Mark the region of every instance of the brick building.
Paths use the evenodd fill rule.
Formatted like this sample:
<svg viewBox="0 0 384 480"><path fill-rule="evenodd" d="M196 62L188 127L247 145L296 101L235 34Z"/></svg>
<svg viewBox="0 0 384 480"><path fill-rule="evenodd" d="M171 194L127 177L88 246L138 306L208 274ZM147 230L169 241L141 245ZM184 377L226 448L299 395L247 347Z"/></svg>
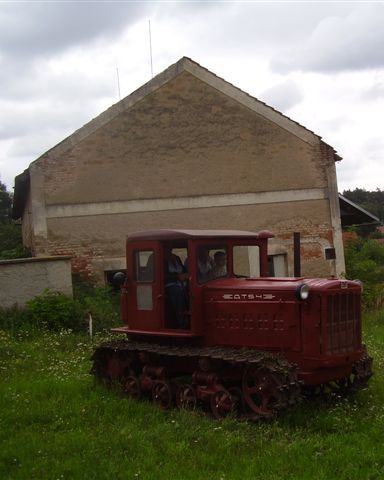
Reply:
<svg viewBox="0 0 384 480"><path fill-rule="evenodd" d="M163 228L272 230L277 237L271 242L272 261L276 275L293 274L293 231L301 232L303 274L321 276L337 275L345 271L335 164L341 158L319 136L205 69L193 61L184 57L130 95L114 105L37 159L15 181L14 218L21 218L24 242L36 256L57 255L73 255L73 269L89 271L100 274L124 267L125 236L131 231ZM325 255L334 248L335 255Z"/></svg>

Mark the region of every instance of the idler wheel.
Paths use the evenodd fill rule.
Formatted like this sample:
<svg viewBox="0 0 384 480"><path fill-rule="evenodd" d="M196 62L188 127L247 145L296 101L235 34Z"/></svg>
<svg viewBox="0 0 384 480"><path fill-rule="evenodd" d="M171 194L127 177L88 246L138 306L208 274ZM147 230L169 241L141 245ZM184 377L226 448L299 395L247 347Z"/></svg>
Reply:
<svg viewBox="0 0 384 480"><path fill-rule="evenodd" d="M159 380L154 383L152 390L152 398L153 402L160 406L163 409L167 409L171 407L172 403L172 393L170 385L166 381Z"/></svg>
<svg viewBox="0 0 384 480"><path fill-rule="evenodd" d="M124 387L124 392L130 397L135 399L139 399L141 395L141 390L139 381L137 377L133 376L128 376L125 381L124 384L123 389Z"/></svg>
<svg viewBox="0 0 384 480"><path fill-rule="evenodd" d="M181 409L191 410L195 409L197 401L196 392L193 386L188 384L182 384L177 388L176 395L176 405Z"/></svg>
<svg viewBox="0 0 384 480"><path fill-rule="evenodd" d="M245 370L242 381L243 393L246 404L253 412L262 417L270 417L274 415L279 402L280 394L277 383L272 373L266 368L254 367L250 367Z"/></svg>
<svg viewBox="0 0 384 480"><path fill-rule="evenodd" d="M210 403L211 411L213 415L216 419L222 419L224 418L235 410L235 403L234 399L230 393L226 390L224 388L220 388L213 393L210 398Z"/></svg>

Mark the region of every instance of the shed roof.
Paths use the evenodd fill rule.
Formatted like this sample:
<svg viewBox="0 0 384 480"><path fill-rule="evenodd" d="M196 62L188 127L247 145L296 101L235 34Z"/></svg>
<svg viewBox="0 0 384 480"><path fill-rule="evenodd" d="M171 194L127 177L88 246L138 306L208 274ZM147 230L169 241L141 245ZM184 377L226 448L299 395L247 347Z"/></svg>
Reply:
<svg viewBox="0 0 384 480"><path fill-rule="evenodd" d="M343 196L344 195L339 194L339 198L341 219L342 227L348 227L354 225L377 225L381 223L380 219L360 206Z"/></svg>

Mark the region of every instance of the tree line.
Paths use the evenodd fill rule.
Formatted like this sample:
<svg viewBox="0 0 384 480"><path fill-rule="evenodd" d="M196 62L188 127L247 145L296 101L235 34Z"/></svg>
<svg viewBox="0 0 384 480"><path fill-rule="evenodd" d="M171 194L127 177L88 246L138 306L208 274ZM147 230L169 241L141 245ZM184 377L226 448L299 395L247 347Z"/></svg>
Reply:
<svg viewBox="0 0 384 480"><path fill-rule="evenodd" d="M0 181L0 260L4 260L16 258L30 257L30 252L23 247L22 241L21 226L12 220L12 203L13 199L11 193L7 191L6 185Z"/></svg>
<svg viewBox="0 0 384 480"><path fill-rule="evenodd" d="M384 191L377 188L375 191L370 191L360 188L356 188L353 190L344 190L342 194L345 197L358 205L379 218L383 223L384 219Z"/></svg>

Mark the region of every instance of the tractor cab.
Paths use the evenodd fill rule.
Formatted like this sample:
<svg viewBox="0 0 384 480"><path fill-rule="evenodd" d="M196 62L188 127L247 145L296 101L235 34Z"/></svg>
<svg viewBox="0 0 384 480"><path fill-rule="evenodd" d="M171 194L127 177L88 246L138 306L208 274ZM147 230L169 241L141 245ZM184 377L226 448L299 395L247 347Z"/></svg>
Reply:
<svg viewBox="0 0 384 480"><path fill-rule="evenodd" d="M197 337L203 335L204 330L203 291L214 282L235 282L241 277L268 277L267 240L274 235L268 231L257 233L239 231L159 230L133 233L128 236L126 246L126 256L127 262L126 277L122 288L121 311L125 327L114 329L115 332L136 335L147 335L183 337Z"/></svg>

